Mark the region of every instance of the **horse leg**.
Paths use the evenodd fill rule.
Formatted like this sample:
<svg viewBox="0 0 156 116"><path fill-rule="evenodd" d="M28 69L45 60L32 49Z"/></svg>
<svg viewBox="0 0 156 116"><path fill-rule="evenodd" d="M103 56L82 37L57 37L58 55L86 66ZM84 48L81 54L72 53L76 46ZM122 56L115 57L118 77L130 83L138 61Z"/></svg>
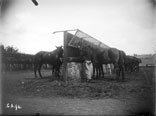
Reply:
<svg viewBox="0 0 156 116"><path fill-rule="evenodd" d="M95 76L97 80L98 76L98 68L96 64L95 68L96 74L97 75Z"/></svg>
<svg viewBox="0 0 156 116"><path fill-rule="evenodd" d="M58 66L56 66L55 69L55 75L57 79L58 76Z"/></svg>
<svg viewBox="0 0 156 116"><path fill-rule="evenodd" d="M122 82L124 79L125 73L124 75L125 71L125 69L124 64L118 64L119 66L119 77L121 72L122 74Z"/></svg>
<svg viewBox="0 0 156 116"><path fill-rule="evenodd" d="M102 76L103 79L104 77L104 73L103 68L103 64L100 65Z"/></svg>
<svg viewBox="0 0 156 116"><path fill-rule="evenodd" d="M61 64L58 68L58 75L60 79L61 71L60 72Z"/></svg>
<svg viewBox="0 0 156 116"><path fill-rule="evenodd" d="M95 79L95 65L93 65L93 77L91 78Z"/></svg>
<svg viewBox="0 0 156 116"><path fill-rule="evenodd" d="M122 68L121 72L122 70L122 80L126 79L125 78L125 69L123 64L121 70Z"/></svg>
<svg viewBox="0 0 156 116"><path fill-rule="evenodd" d="M59 80L60 76L59 72L60 74L60 69L59 65L57 69L58 80Z"/></svg>
<svg viewBox="0 0 156 116"><path fill-rule="evenodd" d="M100 74L99 66L97 66L97 78L99 78Z"/></svg>
<svg viewBox="0 0 156 116"><path fill-rule="evenodd" d="M52 72L51 73L53 77L53 67L52 65L51 70Z"/></svg>
<svg viewBox="0 0 156 116"><path fill-rule="evenodd" d="M98 65L96 66L97 72L97 78L99 78L99 69Z"/></svg>
<svg viewBox="0 0 156 116"><path fill-rule="evenodd" d="M100 68L98 64L97 69L97 74L98 72L97 77L100 78Z"/></svg>
<svg viewBox="0 0 156 116"><path fill-rule="evenodd" d="M55 74L58 79L59 73L59 67L57 66L56 65L55 72L56 70Z"/></svg>
<svg viewBox="0 0 156 116"><path fill-rule="evenodd" d="M93 63L93 74L92 78L95 79L95 65Z"/></svg>
<svg viewBox="0 0 156 116"><path fill-rule="evenodd" d="M57 74L59 78L60 67L58 65L57 70Z"/></svg>
<svg viewBox="0 0 156 116"><path fill-rule="evenodd" d="M119 75L120 71L119 66L116 62L114 65L114 67L116 74L116 79L119 80Z"/></svg>
<svg viewBox="0 0 156 116"><path fill-rule="evenodd" d="M120 74L122 70L122 69L120 66L119 69L118 75L120 78Z"/></svg>
<svg viewBox="0 0 156 116"><path fill-rule="evenodd" d="M42 64L40 64L38 68L38 70L40 78L42 78L41 71Z"/></svg>
<svg viewBox="0 0 156 116"><path fill-rule="evenodd" d="M112 73L112 69L111 64L108 64L109 75L113 74Z"/></svg>
<svg viewBox="0 0 156 116"><path fill-rule="evenodd" d="M103 68L101 64L99 64L99 66L100 78L103 77Z"/></svg>
<svg viewBox="0 0 156 116"><path fill-rule="evenodd" d="M38 65L34 64L34 70L35 78L37 78L37 73L36 75L37 68L36 70L37 66Z"/></svg>
<svg viewBox="0 0 156 116"><path fill-rule="evenodd" d="M100 78L101 77L101 73L100 64L98 65L98 69L99 73L98 71L98 77Z"/></svg>
<svg viewBox="0 0 156 116"><path fill-rule="evenodd" d="M101 72L100 63L98 66L99 75L99 79L101 76Z"/></svg>
<svg viewBox="0 0 156 116"><path fill-rule="evenodd" d="M97 79L97 66L95 64L94 69L95 73L94 76L95 74L95 79Z"/></svg>
<svg viewBox="0 0 156 116"><path fill-rule="evenodd" d="M58 69L58 79L60 80L61 79L60 76L60 67L62 66L59 66Z"/></svg>
<svg viewBox="0 0 156 116"><path fill-rule="evenodd" d="M56 67L52 66L52 76L54 76L55 68Z"/></svg>
<svg viewBox="0 0 156 116"><path fill-rule="evenodd" d="M137 72L139 72L139 64L137 64Z"/></svg>

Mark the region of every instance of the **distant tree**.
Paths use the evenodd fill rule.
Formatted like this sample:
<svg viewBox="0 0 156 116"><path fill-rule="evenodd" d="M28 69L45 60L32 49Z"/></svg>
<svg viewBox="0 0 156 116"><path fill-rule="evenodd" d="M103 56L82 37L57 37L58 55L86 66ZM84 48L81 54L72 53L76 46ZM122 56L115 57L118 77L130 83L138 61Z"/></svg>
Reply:
<svg viewBox="0 0 156 116"><path fill-rule="evenodd" d="M4 45L0 44L0 51L3 52L5 51Z"/></svg>
<svg viewBox="0 0 156 116"><path fill-rule="evenodd" d="M12 46L8 46L5 48L5 52L10 53L19 53L19 50L16 48Z"/></svg>

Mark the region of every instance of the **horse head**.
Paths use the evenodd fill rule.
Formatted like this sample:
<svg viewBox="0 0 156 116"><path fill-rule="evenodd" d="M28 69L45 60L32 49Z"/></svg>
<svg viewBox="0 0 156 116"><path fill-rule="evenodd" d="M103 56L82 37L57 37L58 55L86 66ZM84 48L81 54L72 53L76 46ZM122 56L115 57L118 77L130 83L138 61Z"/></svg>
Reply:
<svg viewBox="0 0 156 116"><path fill-rule="evenodd" d="M63 47L61 46L57 47L56 45L57 51L57 55L59 58L63 58Z"/></svg>
<svg viewBox="0 0 156 116"><path fill-rule="evenodd" d="M80 47L78 46L80 52L80 56L83 57L84 56L86 51L86 47Z"/></svg>
<svg viewBox="0 0 156 116"><path fill-rule="evenodd" d="M142 63L142 60L138 58L138 62L141 63Z"/></svg>
<svg viewBox="0 0 156 116"><path fill-rule="evenodd" d="M88 46L81 47L79 48L80 52L80 56L83 60L87 60L85 59L90 60L91 60L92 53L90 52L92 52L91 48L92 47L88 45Z"/></svg>

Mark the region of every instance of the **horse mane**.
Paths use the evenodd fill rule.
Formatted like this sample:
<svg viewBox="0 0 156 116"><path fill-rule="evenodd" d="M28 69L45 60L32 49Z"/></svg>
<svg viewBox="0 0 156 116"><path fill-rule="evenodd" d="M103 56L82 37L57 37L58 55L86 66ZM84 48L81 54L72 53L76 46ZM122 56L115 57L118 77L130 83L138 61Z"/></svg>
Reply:
<svg viewBox="0 0 156 116"><path fill-rule="evenodd" d="M53 53L53 54L57 53L57 49L54 50L49 52L49 53Z"/></svg>

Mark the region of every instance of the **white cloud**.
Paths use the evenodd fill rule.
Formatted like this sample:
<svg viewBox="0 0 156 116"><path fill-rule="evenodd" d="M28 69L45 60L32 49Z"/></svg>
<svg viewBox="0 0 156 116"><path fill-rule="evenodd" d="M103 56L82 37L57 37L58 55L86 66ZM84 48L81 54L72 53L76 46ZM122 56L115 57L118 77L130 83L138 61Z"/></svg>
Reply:
<svg viewBox="0 0 156 116"><path fill-rule="evenodd" d="M146 0L111 0L87 1L88 0L82 1L82 0L74 2L72 0L68 0L64 2L56 0L52 1L50 0L45 1L39 1L38 0L39 4L36 8L31 2L25 1L24 3L20 2L13 7L12 8L9 15L7 17L3 26L3 30L0 31L3 33L3 37L2 42L9 45L14 45L20 49L20 51L28 53L35 53L41 50L47 50L49 51L55 48L56 45L61 45L63 41L63 34L59 33L54 35L51 33L54 31L78 28L112 47L115 47L119 49L125 50L125 52L129 54L138 53L144 53L155 52L151 49L154 45L153 41L154 35L154 31L156 28L154 24L154 18L153 12Z"/></svg>

